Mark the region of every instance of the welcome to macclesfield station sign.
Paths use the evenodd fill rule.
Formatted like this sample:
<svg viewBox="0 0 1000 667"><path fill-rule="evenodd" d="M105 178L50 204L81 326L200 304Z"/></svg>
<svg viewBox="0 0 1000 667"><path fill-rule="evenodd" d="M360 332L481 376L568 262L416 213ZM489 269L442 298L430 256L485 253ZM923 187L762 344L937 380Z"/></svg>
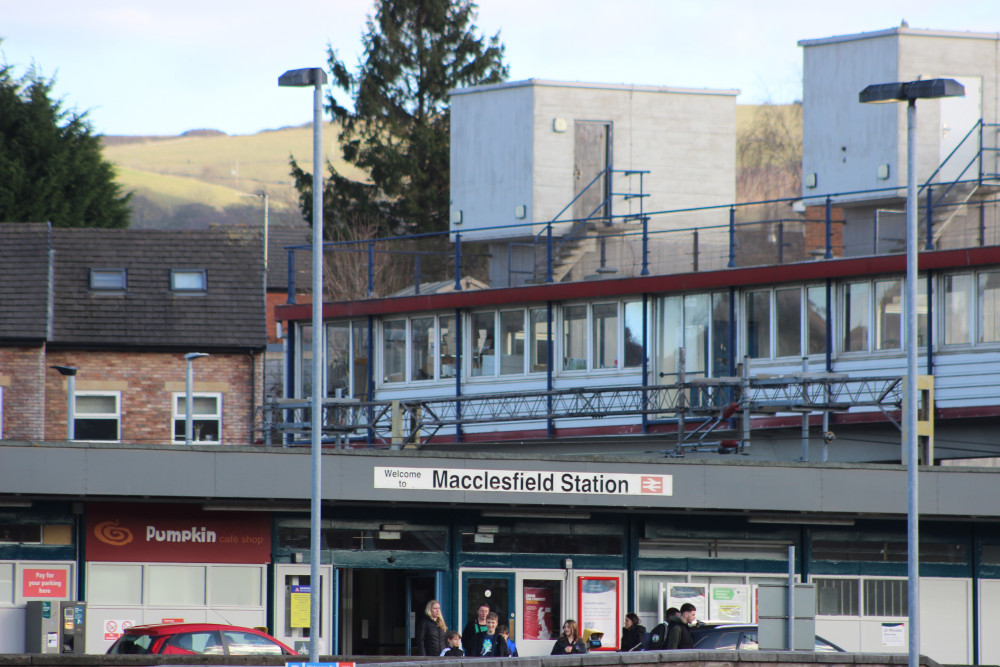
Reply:
<svg viewBox="0 0 1000 667"><path fill-rule="evenodd" d="M464 491L473 492L583 494L613 496L672 496L672 475L631 474L555 471L523 471L490 469L397 467L374 467L374 488L430 491Z"/></svg>

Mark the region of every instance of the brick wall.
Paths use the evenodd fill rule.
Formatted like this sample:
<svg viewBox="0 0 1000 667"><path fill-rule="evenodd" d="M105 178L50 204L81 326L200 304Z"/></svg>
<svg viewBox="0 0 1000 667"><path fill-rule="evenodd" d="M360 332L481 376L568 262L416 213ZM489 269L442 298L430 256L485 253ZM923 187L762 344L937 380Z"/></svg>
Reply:
<svg viewBox="0 0 1000 667"><path fill-rule="evenodd" d="M0 386L3 386L2 434L5 439L27 440L43 438L45 387L42 380L45 374L45 355L43 347L0 347ZM65 422L60 438L65 439ZM65 394L63 394L63 411L65 414Z"/></svg>
<svg viewBox="0 0 1000 667"><path fill-rule="evenodd" d="M808 206L805 211L805 253L818 253L821 258L825 252L826 242L825 206ZM831 241L832 253L834 257L841 257L843 253L843 232L844 218L843 209L836 207L831 207Z"/></svg>
<svg viewBox="0 0 1000 667"><path fill-rule="evenodd" d="M45 365L68 365L77 367L76 385L78 391L119 391L121 395L121 441L125 443L146 444L168 444L172 442L173 426L171 403L174 392L184 392L186 364L183 353L95 351L55 351L48 354ZM222 397L222 444L251 445L251 425L252 403L260 403L262 362L259 354L253 363L249 354L214 354L193 361L194 392L219 392ZM44 411L44 438L48 440L64 440L66 435L66 378L53 371L44 373L44 392L49 398ZM251 370L253 366L256 376L251 387ZM28 437L41 438L40 434Z"/></svg>

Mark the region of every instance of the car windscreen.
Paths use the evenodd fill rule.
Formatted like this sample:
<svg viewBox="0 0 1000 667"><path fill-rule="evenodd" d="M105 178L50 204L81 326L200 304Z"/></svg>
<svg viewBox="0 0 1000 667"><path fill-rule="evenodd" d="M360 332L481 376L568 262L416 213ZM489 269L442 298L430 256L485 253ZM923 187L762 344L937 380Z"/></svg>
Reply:
<svg viewBox="0 0 1000 667"><path fill-rule="evenodd" d="M149 635L139 634L125 634L118 639L108 650L108 654L149 654L153 641L153 637Z"/></svg>

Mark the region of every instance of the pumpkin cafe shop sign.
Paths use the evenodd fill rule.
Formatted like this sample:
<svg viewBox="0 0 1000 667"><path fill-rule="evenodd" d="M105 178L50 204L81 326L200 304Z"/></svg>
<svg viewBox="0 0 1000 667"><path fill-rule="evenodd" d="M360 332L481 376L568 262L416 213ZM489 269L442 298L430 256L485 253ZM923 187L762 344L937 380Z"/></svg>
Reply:
<svg viewBox="0 0 1000 667"><path fill-rule="evenodd" d="M522 471L490 469L395 467L378 467L374 467L374 487L380 489L394 489L428 491L460 491L477 492L583 494L613 496L672 496L672 476L656 474L633 474L557 471Z"/></svg>

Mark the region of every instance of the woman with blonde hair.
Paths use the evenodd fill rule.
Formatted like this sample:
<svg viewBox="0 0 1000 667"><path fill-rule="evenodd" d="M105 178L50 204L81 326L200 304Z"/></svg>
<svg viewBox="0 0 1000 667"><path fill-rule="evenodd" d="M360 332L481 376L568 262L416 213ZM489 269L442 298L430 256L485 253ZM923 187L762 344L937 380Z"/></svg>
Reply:
<svg viewBox="0 0 1000 667"><path fill-rule="evenodd" d="M563 633L555 643L550 655L578 654L589 653L586 644L580 636L577 621L570 619L565 621L563 628Z"/></svg>
<svg viewBox="0 0 1000 667"><path fill-rule="evenodd" d="M447 626L441 613L441 604L436 600L430 600L425 607L425 614L418 624L416 634L416 642L413 655L432 656L439 656L447 646L445 635L447 631Z"/></svg>

